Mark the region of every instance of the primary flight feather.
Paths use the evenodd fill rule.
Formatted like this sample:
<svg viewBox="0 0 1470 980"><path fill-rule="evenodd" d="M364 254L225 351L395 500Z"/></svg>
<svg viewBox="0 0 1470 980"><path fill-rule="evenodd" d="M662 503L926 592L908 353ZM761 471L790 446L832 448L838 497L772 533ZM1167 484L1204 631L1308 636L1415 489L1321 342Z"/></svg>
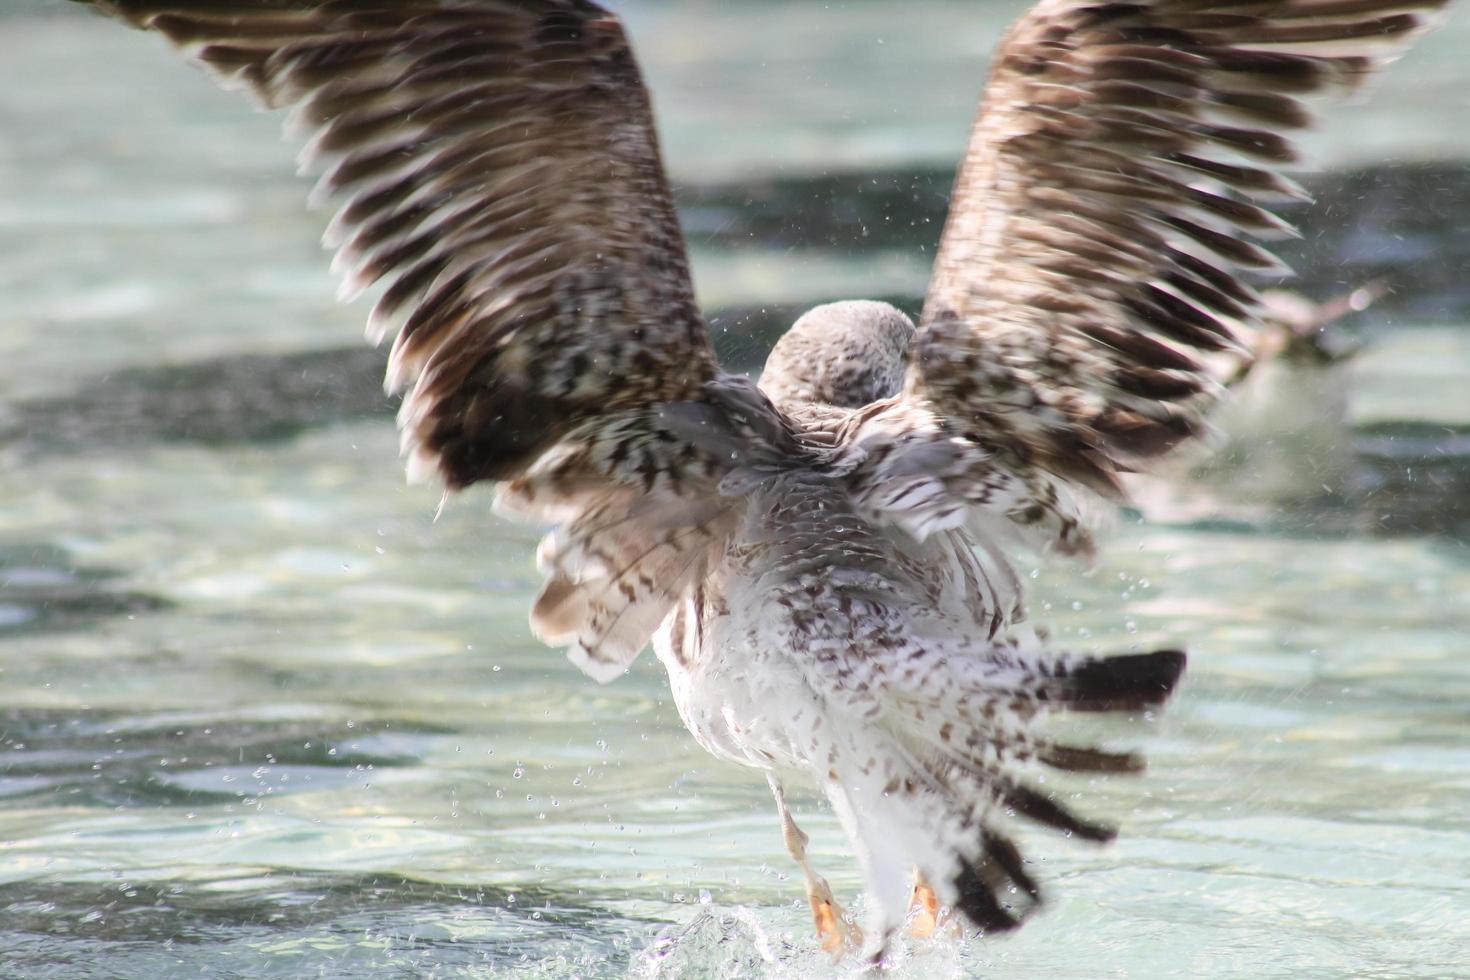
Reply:
<svg viewBox="0 0 1470 980"><path fill-rule="evenodd" d="M1133 712L1165 701L1185 665L1175 650L1106 658L1056 652L1012 629L1024 618L1023 589L1007 555L1014 540L1071 555L1093 551L1089 516L1123 496L1121 478L1203 432L1220 388L1203 357L1240 350L1235 334L1260 316L1249 274L1281 268L1257 242L1292 233L1268 207L1302 195L1280 171L1296 159L1286 134L1309 123L1298 96L1357 86L1440 0L1042 0L1003 39L959 176L920 324L883 303L838 303L808 312L775 346L758 385L719 369L692 289L687 256L658 151L648 96L619 20L598 5L577 0L91 0L96 8L162 34L223 81L290 115L323 198L340 202L327 236L347 297L375 288L369 336L395 335L387 386L406 393L399 419L411 476L438 479L451 491L492 480L501 511L552 526L537 557L547 579L531 611L532 628L599 681L617 677L652 640L686 726L711 753L766 772L826 946L857 938L806 854L779 780L792 771L812 777L832 802L862 866L869 896L869 951L879 956L915 900L929 920L952 909L982 931L1014 928L1040 900L1041 888L1007 829L1019 817L1089 840L1110 840L1114 829L1081 818L1025 780L1034 765L1084 772L1135 772L1138 757L1053 742L1040 724L1050 710Z"/></svg>

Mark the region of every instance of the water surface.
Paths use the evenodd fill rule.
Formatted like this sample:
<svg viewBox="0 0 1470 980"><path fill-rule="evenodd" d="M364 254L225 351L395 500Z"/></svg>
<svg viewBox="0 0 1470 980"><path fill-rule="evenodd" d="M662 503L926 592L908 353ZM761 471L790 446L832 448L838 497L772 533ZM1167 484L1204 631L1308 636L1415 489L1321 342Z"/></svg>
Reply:
<svg viewBox="0 0 1470 980"><path fill-rule="evenodd" d="M534 533L491 517L487 492L466 493L435 523L436 494L402 485L389 406L376 389L377 354L350 353L365 311L338 308L291 159L274 126L140 38L61 5L25 4L0 19L0 432L0 974L26 977L827 976L762 780L703 755L682 730L651 657L613 686L597 687L527 633ZM899 951L901 976L1463 977L1470 934L1470 306L1454 288L1460 214L1415 206L1416 187L1461 194L1467 146L1467 22L1460 16L1312 144L1344 190L1301 255L1319 293L1385 267L1429 277L1348 327L1367 347L1347 372L1326 382L1351 394L1340 424L1291 414L1231 449L1286 457L1281 481L1222 465L1143 522L1123 520L1093 571L1022 561L1035 576L1034 615L1079 649L1187 642L1194 659L1179 700L1158 719L1100 729L1100 738L1149 752L1148 776L1061 784L1088 812L1123 824L1118 844L1098 850L1035 831L1021 834L1053 902L1018 935L979 944L916 944ZM843 294L919 296L950 162L958 155L989 42L1017 5L626 3L655 87L707 306L720 312L725 346L753 360L776 311ZM806 796L797 802L819 868L848 896L860 882L831 814ZM803 200L819 226L784 227L780 215ZM1305 448L1281 433L1311 430Z"/></svg>

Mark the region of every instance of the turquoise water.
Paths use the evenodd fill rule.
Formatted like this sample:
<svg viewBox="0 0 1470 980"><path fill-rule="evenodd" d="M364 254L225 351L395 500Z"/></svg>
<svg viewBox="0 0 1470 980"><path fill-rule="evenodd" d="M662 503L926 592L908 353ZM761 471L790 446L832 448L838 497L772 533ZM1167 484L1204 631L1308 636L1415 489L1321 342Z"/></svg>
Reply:
<svg viewBox="0 0 1470 980"><path fill-rule="evenodd" d="M0 777L0 977L585 976L589 977L820 976L836 973L816 946L763 781L702 754L682 730L650 657L619 683L600 688L528 636L534 534L491 517L487 492L467 493L435 524L436 494L404 486L373 354L354 349L365 311L338 309L291 156L271 118L250 112L150 42L56 3L12 6L0 25ZM1123 837L1104 850L1026 832L1052 904L1016 936L977 944L916 943L900 951L899 976L1453 977L1470 970L1470 304L1431 290L1392 299L1348 327L1366 347L1341 376L1285 378L1287 393L1319 385L1348 397L1343 418L1311 418L1300 404L1252 422L1218 467L1118 526L1096 569L1038 567L1033 613L1075 647L1186 642L1193 662L1179 699L1160 719L1102 729L1107 741L1148 751L1148 775L1072 784L1087 812L1122 823ZM688 202L701 294L711 309L797 306L843 294L916 296L926 275L924 252L900 235L838 233L867 222L860 192L831 204L857 216L817 243L758 232L761 201L812 199L823 172L941 171L959 151L989 40L1017 7L927 2L893 4L626 4L666 125L671 166ZM1470 157L1466 18L1460 16L1313 142L1320 159L1339 168L1430 163L1452 178ZM1358 236L1308 245L1383 257L1406 241L1456 256L1459 213L1443 212L1413 239L1364 219ZM795 801L818 867L849 897L860 884L833 817L810 796Z"/></svg>

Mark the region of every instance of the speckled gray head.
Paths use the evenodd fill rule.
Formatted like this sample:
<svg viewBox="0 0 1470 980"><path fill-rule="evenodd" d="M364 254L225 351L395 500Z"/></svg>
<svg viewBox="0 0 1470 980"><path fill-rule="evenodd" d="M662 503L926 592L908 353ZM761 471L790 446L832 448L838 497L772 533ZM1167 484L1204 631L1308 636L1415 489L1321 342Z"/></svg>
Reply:
<svg viewBox="0 0 1470 980"><path fill-rule="evenodd" d="M871 301L844 301L816 307L803 315L782 337L768 356L759 386L779 407L814 402L847 408L856 408L899 393L907 364L907 348L915 326L906 314L886 303Z"/></svg>

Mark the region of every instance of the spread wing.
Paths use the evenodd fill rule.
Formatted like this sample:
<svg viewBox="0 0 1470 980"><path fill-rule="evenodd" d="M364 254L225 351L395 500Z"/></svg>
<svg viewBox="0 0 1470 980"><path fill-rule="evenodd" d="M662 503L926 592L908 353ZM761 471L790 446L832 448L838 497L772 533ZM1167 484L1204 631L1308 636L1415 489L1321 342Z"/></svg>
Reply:
<svg viewBox="0 0 1470 980"><path fill-rule="evenodd" d="M96 5L164 35L232 88L244 89L269 108L292 107L291 128L309 138L303 166L321 174L316 193L342 202L327 236L347 297L380 286L368 332L377 340L396 330L388 378L390 390L408 390L400 421L412 472L437 473L450 488L514 476L587 417L689 396L717 374L714 356L693 293L684 246L659 156L647 93L620 23L597 5L574 0L289 2L107 0Z"/></svg>
<svg viewBox="0 0 1470 980"><path fill-rule="evenodd" d="M705 390L735 384L720 377L703 319L695 304L685 248L661 162L646 89L619 21L599 6L578 0L195 0L93 0L94 7L162 34L222 80L272 108L292 107L291 128L309 138L302 164L320 175L316 194L341 201L328 233L347 297L378 287L368 333L376 340L396 331L386 383L407 394L399 418L410 475L437 475L451 491L482 480L506 481L500 503L517 515L562 525L543 545L541 561L549 580L533 612L533 627L601 680L620 674L723 538L734 502L713 492L721 468L663 422L667 403L706 403ZM766 402L748 397L750 412L775 414Z"/></svg>
<svg viewBox="0 0 1470 980"><path fill-rule="evenodd" d="M1297 160L1287 134L1310 123L1299 96L1356 86L1422 24L1420 15L1442 0L1043 0L1010 31L1000 48L957 183L905 384L905 400L923 406L1017 472L1041 471L1114 497L1121 496L1118 472L1138 468L1205 429L1208 411L1220 390L1200 356L1237 349L1236 327L1255 323L1260 305L1247 275L1283 271L1276 259L1257 243L1293 233L1268 207L1303 195L1280 171Z"/></svg>

